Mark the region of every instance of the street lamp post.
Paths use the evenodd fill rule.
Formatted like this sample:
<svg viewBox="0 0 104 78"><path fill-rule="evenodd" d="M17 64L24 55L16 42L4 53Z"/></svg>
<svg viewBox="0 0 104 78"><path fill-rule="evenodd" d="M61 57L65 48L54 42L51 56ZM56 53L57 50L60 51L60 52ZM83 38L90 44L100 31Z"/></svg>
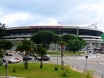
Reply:
<svg viewBox="0 0 104 78"><path fill-rule="evenodd" d="M58 22L59 26L59 37L60 35L60 23L62 22ZM59 51L60 53L61 48L62 47L58 46ZM58 52L57 54L57 65L58 63ZM60 41L60 36L59 38L59 43Z"/></svg>
<svg viewBox="0 0 104 78"><path fill-rule="evenodd" d="M87 66L87 62L88 56L85 56L86 60L85 70L86 72Z"/></svg>
<svg viewBox="0 0 104 78"><path fill-rule="evenodd" d="M60 47L61 53L61 65L63 66L64 65L63 58L63 49L64 45L62 45L62 33L61 36L61 40L58 41L60 42L61 41ZM62 22L58 22L59 24L59 35L60 33L60 23Z"/></svg>
<svg viewBox="0 0 104 78"><path fill-rule="evenodd" d="M98 48L97 43L97 38L95 42L96 44L96 50ZM96 52L96 58L97 56L97 50Z"/></svg>
<svg viewBox="0 0 104 78"><path fill-rule="evenodd" d="M8 78L8 65L7 61L5 65L6 73L6 78Z"/></svg>

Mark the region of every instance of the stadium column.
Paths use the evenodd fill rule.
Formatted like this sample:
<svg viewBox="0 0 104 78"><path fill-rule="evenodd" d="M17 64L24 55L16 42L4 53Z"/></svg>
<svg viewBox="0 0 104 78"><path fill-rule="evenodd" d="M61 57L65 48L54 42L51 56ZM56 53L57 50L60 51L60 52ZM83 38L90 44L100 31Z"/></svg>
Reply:
<svg viewBox="0 0 104 78"><path fill-rule="evenodd" d="M77 27L77 36L79 36L79 27Z"/></svg>

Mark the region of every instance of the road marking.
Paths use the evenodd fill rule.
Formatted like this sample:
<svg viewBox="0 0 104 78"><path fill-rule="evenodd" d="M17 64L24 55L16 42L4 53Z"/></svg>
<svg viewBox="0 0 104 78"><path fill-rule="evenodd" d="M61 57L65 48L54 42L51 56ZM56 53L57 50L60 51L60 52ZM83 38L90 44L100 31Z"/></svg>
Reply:
<svg viewBox="0 0 104 78"><path fill-rule="evenodd" d="M99 63L103 65L104 65L104 63Z"/></svg>
<svg viewBox="0 0 104 78"><path fill-rule="evenodd" d="M98 72L103 73L103 72L96 70Z"/></svg>
<svg viewBox="0 0 104 78"><path fill-rule="evenodd" d="M84 67L85 66L79 65L80 67Z"/></svg>

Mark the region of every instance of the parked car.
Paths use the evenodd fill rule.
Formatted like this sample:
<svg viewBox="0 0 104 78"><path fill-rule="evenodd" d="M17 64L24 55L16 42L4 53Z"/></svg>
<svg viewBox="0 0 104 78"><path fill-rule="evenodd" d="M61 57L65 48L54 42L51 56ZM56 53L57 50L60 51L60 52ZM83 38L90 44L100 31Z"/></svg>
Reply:
<svg viewBox="0 0 104 78"><path fill-rule="evenodd" d="M3 57L2 62L5 63L6 63L6 61Z"/></svg>
<svg viewBox="0 0 104 78"><path fill-rule="evenodd" d="M23 59L23 61L28 61L33 59L33 57L29 56L24 56Z"/></svg>
<svg viewBox="0 0 104 78"><path fill-rule="evenodd" d="M50 55L44 55L43 60L44 61L49 61L50 59ZM37 58L40 62L42 60L41 57L37 57Z"/></svg>
<svg viewBox="0 0 104 78"><path fill-rule="evenodd" d="M13 57L8 59L8 63L19 63L21 60L20 59L16 57Z"/></svg>
<svg viewBox="0 0 104 78"><path fill-rule="evenodd" d="M8 53L4 54L7 56L12 56L12 54Z"/></svg>
<svg viewBox="0 0 104 78"><path fill-rule="evenodd" d="M0 63L3 63L1 64L6 63L6 61L3 57L1 60L0 58Z"/></svg>
<svg viewBox="0 0 104 78"><path fill-rule="evenodd" d="M36 54L30 54L28 55L34 57L34 59L37 59L38 57L38 55Z"/></svg>
<svg viewBox="0 0 104 78"><path fill-rule="evenodd" d="M93 52L93 48L91 48L87 50L89 51L87 52L92 53Z"/></svg>
<svg viewBox="0 0 104 78"><path fill-rule="evenodd" d="M93 51L93 54L96 54L96 51Z"/></svg>

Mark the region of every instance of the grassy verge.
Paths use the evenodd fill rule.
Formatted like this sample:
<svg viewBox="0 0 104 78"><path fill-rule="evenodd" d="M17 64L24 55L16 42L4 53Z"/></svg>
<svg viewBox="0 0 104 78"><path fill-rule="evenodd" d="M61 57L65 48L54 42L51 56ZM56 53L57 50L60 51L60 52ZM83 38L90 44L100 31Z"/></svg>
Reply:
<svg viewBox="0 0 104 78"><path fill-rule="evenodd" d="M71 56L75 55L74 56L78 55L81 56L79 55L84 54L84 52L75 52L73 55L73 52L63 52L64 54L64 56ZM61 53L59 52L47 52L47 54L55 56L53 55L61 55Z"/></svg>
<svg viewBox="0 0 104 78"><path fill-rule="evenodd" d="M46 63L43 64L43 68L41 69L39 68L40 64L38 63L29 63L28 65L28 69L25 69L23 65L23 63L19 64L12 64L8 65L8 75L11 76L21 77L32 78L85 78L85 74L72 70L70 66L68 66L64 67L64 70L60 69L63 68L59 65L57 65L58 70L56 72L55 70L56 64L52 64ZM0 74L1 76L5 76L6 74L6 70L4 66L0 66ZM15 68L15 72L13 72L14 66Z"/></svg>

